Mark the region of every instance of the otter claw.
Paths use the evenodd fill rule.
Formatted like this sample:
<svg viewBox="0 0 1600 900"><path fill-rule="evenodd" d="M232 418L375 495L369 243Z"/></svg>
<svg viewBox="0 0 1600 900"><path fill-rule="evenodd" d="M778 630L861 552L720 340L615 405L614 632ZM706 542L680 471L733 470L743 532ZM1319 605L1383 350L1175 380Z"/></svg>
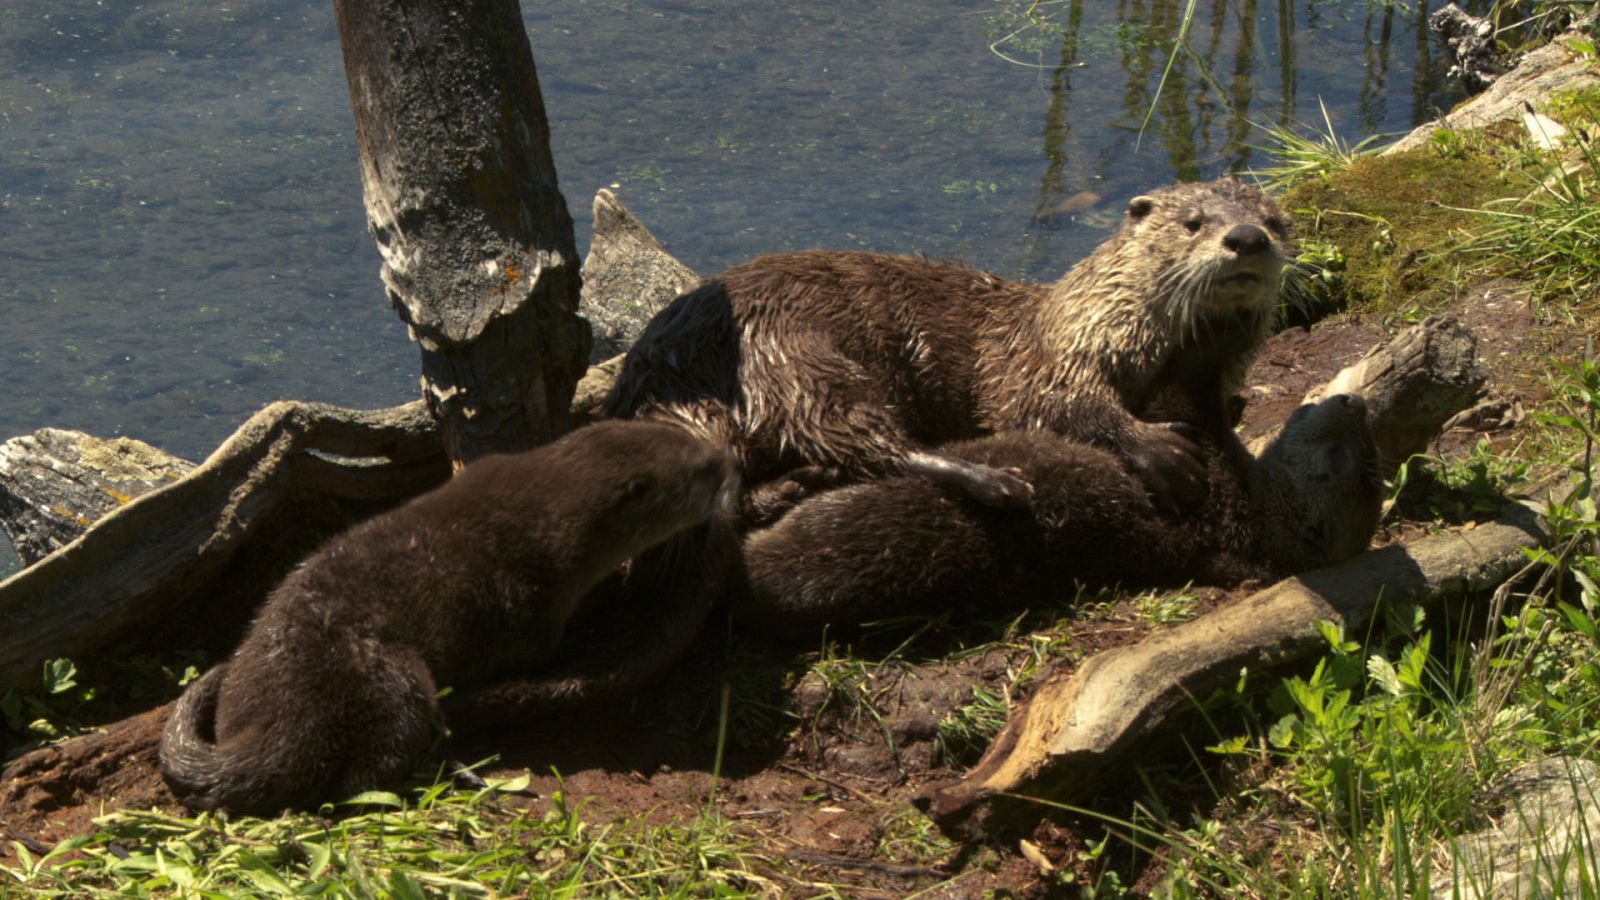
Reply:
<svg viewBox="0 0 1600 900"><path fill-rule="evenodd" d="M1143 483L1157 509L1170 515L1203 499L1205 492L1205 467L1200 457L1200 448L1190 436L1191 430L1180 423L1153 423L1141 429L1141 443L1130 453L1130 467Z"/></svg>

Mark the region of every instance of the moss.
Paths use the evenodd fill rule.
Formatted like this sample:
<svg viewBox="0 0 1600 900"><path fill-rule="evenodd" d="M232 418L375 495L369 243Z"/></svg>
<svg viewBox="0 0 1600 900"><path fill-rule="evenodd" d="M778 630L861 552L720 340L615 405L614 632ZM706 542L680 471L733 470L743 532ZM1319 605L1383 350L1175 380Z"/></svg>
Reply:
<svg viewBox="0 0 1600 900"><path fill-rule="evenodd" d="M1445 149L1434 145L1393 155L1362 157L1345 169L1295 187L1283 199L1304 239L1334 245L1342 252L1345 270L1338 284L1344 296L1335 298L1351 308L1388 314L1407 308L1430 310L1451 298L1456 280L1452 262L1443 251L1464 231L1478 222L1468 210L1514 191L1498 160L1465 141Z"/></svg>
<svg viewBox="0 0 1600 900"><path fill-rule="evenodd" d="M1544 113L1569 128L1592 128L1600 118L1600 85L1591 85L1583 87L1555 92L1541 108Z"/></svg>

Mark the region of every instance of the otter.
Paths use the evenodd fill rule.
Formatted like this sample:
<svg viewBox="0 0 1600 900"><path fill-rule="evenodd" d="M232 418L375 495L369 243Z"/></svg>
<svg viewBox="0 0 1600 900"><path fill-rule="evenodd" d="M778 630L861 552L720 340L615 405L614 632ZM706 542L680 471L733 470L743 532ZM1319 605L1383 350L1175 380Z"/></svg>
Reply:
<svg viewBox="0 0 1600 900"><path fill-rule="evenodd" d="M186 688L167 720L160 748L161 769L180 799L191 807L264 814L336 800L404 777L442 733L436 695L443 686L487 683L554 656L568 622L597 585L632 557L719 514L733 466L725 451L673 426L641 422L604 422L582 428L536 450L475 460L445 485L332 538L273 589L236 653Z"/></svg>
<svg viewBox="0 0 1600 900"><path fill-rule="evenodd" d="M826 624L847 625L903 614L1058 597L1076 581L1092 586L1169 586L1194 581L1221 586L1275 578L1339 561L1365 549L1376 527L1384 491L1362 400L1347 394L1300 407L1261 457L1252 459L1224 424L1193 422L1207 470L1205 500L1176 513L1160 511L1134 475L1110 452L1037 428L1013 431L948 446L945 452L978 465L1018 468L1036 488L1030 511L996 510L913 475L844 487L803 500L773 526L751 532L744 540L745 583L734 599L735 618L793 630Z"/></svg>
<svg viewBox="0 0 1600 900"><path fill-rule="evenodd" d="M608 416L673 421L736 452L747 483L776 483L778 511L820 485L897 475L923 474L991 506L1026 505L1031 487L1017 474L938 449L937 445L999 431L1032 428L1057 432L1116 454L1163 506L1194 499L1203 475L1197 449L1183 429L1139 416L1174 361L1186 357L1213 363L1224 373L1215 404L1228 402L1269 330L1291 238L1287 219L1268 195L1232 178L1164 187L1130 200L1122 227L1050 287L1013 281L955 263L860 252L813 251L757 257L682 295L654 318L629 352L606 406ZM1234 331L1244 339L1215 343L1218 330Z"/></svg>

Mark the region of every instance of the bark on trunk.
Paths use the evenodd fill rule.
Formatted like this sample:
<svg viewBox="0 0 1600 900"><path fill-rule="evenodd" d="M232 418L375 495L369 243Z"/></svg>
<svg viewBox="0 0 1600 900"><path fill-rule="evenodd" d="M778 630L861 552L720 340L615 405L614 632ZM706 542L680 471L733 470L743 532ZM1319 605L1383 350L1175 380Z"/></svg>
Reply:
<svg viewBox="0 0 1600 900"><path fill-rule="evenodd" d="M571 219L557 184L533 57L515 0L336 0L335 5L356 126L368 222L383 259L382 276L392 302L422 348L423 396L443 429L447 453L458 467L484 453L526 449L548 440L567 429L567 411L577 380L583 375L590 338L587 324L577 316L580 282Z"/></svg>

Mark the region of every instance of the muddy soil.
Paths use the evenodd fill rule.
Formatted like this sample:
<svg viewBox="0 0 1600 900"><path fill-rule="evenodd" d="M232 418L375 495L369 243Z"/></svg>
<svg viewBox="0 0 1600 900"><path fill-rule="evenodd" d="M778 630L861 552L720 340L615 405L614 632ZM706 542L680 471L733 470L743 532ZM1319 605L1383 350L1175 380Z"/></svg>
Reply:
<svg viewBox="0 0 1600 900"><path fill-rule="evenodd" d="M721 816L757 838L767 858L786 860L785 874L774 874L788 893L805 894L826 883L858 896L896 896L945 882L935 895L977 897L995 889L1040 896L1059 884L1049 869L1091 875L1084 839L1103 832L1093 820L1046 819L1029 835L1006 835L989 848L957 847L946 860L910 859L895 853L885 823L934 786L955 778L983 749L939 739L939 722L973 702L977 687L1003 696L1014 672L1029 659L1029 641L948 658L950 635L919 642L881 666L815 666L822 636L804 636L794 645L774 645L750 635L729 635L718 621L680 665L630 701L530 721L513 731L459 732L452 754L468 761L499 754L494 771L532 771L529 804L548 805L560 771L568 799L585 801L585 820L692 818L703 810L710 794L722 691L727 684L735 697L716 803ZM0 781L0 859L15 839L36 850L92 828L92 818L118 808L177 808L154 763L164 706L12 761ZM1509 417L1497 413L1542 395L1535 358L1573 359L1581 350L1581 337L1536 325L1525 300L1509 285L1492 285L1463 298L1456 311L1479 336L1481 354L1495 370L1489 391L1498 404L1443 436L1439 446L1447 452L1471 446L1482 436L1507 441ZM1303 393L1353 361L1399 324L1346 317L1276 335L1253 369L1243 432L1247 438L1284 419ZM1053 665L1072 666L1096 650L1135 640L1151 627L1125 603L1072 613L1066 596L1060 609L1030 611L1020 624L1021 631L1046 629ZM853 659L879 660L906 639L905 631L857 643ZM1125 816L1139 779L1129 779L1092 803ZM1173 797L1167 813L1214 807L1217 797ZM1201 590L1196 613L1226 602L1243 591ZM977 621L971 644L980 644L1004 626ZM1158 867L1145 870L1139 885L1153 886ZM1194 764L1154 761L1156 770Z"/></svg>

